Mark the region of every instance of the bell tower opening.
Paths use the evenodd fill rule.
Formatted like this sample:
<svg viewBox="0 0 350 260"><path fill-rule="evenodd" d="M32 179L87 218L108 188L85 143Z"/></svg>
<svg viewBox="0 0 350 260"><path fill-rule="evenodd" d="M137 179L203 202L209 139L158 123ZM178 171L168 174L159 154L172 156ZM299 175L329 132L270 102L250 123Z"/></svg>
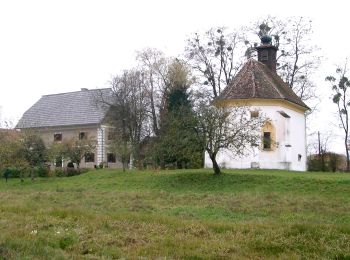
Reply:
<svg viewBox="0 0 350 260"><path fill-rule="evenodd" d="M261 45L257 47L256 48L256 49L258 53L258 61L259 61L266 65L272 72L276 73L276 55L278 48L273 45L272 44L272 40L271 36L265 35L261 37Z"/></svg>

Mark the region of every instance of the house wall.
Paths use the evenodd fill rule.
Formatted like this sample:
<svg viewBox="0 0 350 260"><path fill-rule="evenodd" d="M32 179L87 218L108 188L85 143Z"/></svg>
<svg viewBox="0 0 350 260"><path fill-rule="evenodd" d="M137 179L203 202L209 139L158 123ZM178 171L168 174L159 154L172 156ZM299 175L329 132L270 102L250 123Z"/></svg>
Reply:
<svg viewBox="0 0 350 260"><path fill-rule="evenodd" d="M290 108L272 105L271 106L265 105L262 106L257 105L251 106L251 110L258 109L265 117L269 118L271 123L275 128L275 140L273 140L273 148L270 150L263 150L262 145L259 147L253 148L249 151L248 155L240 158L235 158L229 150L222 150L217 156L217 161L221 167L226 168L241 168L239 169L257 167L267 169L285 169L299 171L306 171L306 135L305 114L299 110ZM212 167L212 163L207 153L205 156L205 167ZM286 118L278 111L282 111L291 117L290 118Z"/></svg>
<svg viewBox="0 0 350 260"><path fill-rule="evenodd" d="M62 133L62 141L69 140L75 138L79 138L79 132L87 132L87 138L91 138L96 140L97 142L96 148L94 152L94 162L85 162L84 158L81 160L80 165L81 168L93 168L103 162L105 166L116 168L121 168L122 166L120 162L116 161L116 163L107 163L107 153L109 153L108 148L106 144L108 128L107 126L102 126L98 125L91 126L78 126L60 127L42 128L38 130L44 142L46 147L50 147L54 141L54 133ZM63 166L66 166L69 160L63 160Z"/></svg>
<svg viewBox="0 0 350 260"><path fill-rule="evenodd" d="M99 159L98 157L99 162L104 162L105 165L110 168L122 168L123 166L121 162L120 162L117 158L115 163L111 162L108 162L107 154L111 152L109 148L109 144L112 142L109 140L108 139L108 134L109 132L112 128L108 126L104 125L102 125L98 130L98 146L100 150L98 151Z"/></svg>

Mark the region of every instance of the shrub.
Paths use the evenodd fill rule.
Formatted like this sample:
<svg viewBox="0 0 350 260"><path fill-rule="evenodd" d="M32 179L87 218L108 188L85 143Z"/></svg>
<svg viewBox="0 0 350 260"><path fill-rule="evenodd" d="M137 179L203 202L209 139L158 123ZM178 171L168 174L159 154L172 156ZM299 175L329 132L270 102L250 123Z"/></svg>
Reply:
<svg viewBox="0 0 350 260"><path fill-rule="evenodd" d="M52 171L52 176L59 177L69 177L76 176L87 172L91 169L84 169L86 168L80 169L79 170L72 168L68 167L66 168L56 168L56 169Z"/></svg>
<svg viewBox="0 0 350 260"><path fill-rule="evenodd" d="M25 177L26 173L24 169L22 169L15 167L11 167L7 169L9 170L9 176L7 177L12 178L20 178L22 173Z"/></svg>
<svg viewBox="0 0 350 260"><path fill-rule="evenodd" d="M64 177L66 176L66 172L62 169L64 168L56 168L55 170L54 168L53 175L53 176L60 177Z"/></svg>
<svg viewBox="0 0 350 260"><path fill-rule="evenodd" d="M346 161L345 156L338 154L330 152L328 152L320 156L316 155L312 155L308 157L308 163L307 161L309 171L332 171L332 172L344 170L345 168Z"/></svg>
<svg viewBox="0 0 350 260"><path fill-rule="evenodd" d="M307 163L308 171L322 171L322 161L320 159L316 158L309 158L308 162Z"/></svg>
<svg viewBox="0 0 350 260"><path fill-rule="evenodd" d="M37 167L35 167L34 171L36 176L43 177L49 177L50 175L50 171L48 167L44 165Z"/></svg>
<svg viewBox="0 0 350 260"><path fill-rule="evenodd" d="M66 176L69 177L77 175L81 174L79 172L79 171L73 168L69 167L67 167L66 172Z"/></svg>

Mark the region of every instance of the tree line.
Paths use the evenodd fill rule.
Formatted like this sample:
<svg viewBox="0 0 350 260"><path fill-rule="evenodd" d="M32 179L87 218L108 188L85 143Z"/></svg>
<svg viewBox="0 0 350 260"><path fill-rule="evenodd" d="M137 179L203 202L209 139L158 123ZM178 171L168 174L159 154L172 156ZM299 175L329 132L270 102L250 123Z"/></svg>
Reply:
<svg viewBox="0 0 350 260"><path fill-rule="evenodd" d="M92 138L85 138L79 139L78 134L76 137L60 142L54 142L50 147L46 147L40 135L40 132L30 129L19 132L8 129L2 129L0 132L0 170L4 171L4 177L19 177L22 181L26 175L30 176L32 180L38 175L42 177L48 176L49 172L49 167L51 163L61 161L63 158L68 161L69 174L74 175L80 173L80 163L86 154L94 151L96 143ZM76 165L76 169L74 169L74 164ZM62 174L66 176L67 172Z"/></svg>

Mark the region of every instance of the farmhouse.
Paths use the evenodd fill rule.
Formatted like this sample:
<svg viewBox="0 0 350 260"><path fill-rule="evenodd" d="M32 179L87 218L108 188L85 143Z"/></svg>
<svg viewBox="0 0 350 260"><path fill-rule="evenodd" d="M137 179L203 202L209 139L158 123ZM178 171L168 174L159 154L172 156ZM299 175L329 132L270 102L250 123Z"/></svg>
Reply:
<svg viewBox="0 0 350 260"><path fill-rule="evenodd" d="M263 36L261 40L261 45L256 48L258 53L258 61L254 59L248 60L229 85L224 90L219 97L218 101L227 106L248 106L252 117L262 115L268 118L262 130L262 141L260 147L252 147L252 151L246 156L239 158L233 158L229 151L224 151L217 155L217 160L221 167L232 168L252 168L285 169L301 171L306 171L306 112L309 108L276 73L276 58L277 48L271 44L271 37L267 36ZM211 161L207 155L205 161L205 167L212 167Z"/></svg>
<svg viewBox="0 0 350 260"><path fill-rule="evenodd" d="M75 138L91 138L97 141L95 152L86 155L79 166L86 168L92 168L102 163L108 164L108 167L121 167L120 163L116 160L116 156L108 151L108 139L110 139L111 129L106 122L106 117L108 110L106 107L101 105L96 102L96 96L101 95L106 97L111 94L111 89L108 88L104 89L97 89L93 90L83 89L80 91L48 95L43 96L31 107L25 112L15 128L22 130L27 129L36 130L42 138L46 146L49 147L54 143ZM56 160L53 164L59 167L66 166L69 161L61 160Z"/></svg>

